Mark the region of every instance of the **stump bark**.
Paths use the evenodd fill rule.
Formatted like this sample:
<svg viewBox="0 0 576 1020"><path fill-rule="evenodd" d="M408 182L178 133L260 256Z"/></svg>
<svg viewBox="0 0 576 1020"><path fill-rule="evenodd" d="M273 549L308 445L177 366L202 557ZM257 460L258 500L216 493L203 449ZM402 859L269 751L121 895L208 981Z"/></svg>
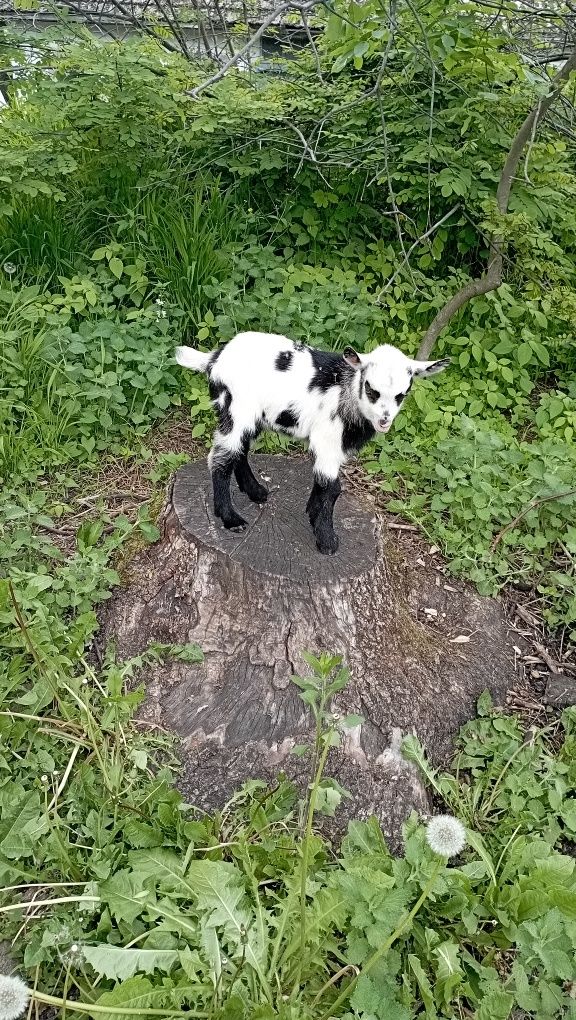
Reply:
<svg viewBox="0 0 576 1020"><path fill-rule="evenodd" d="M162 518L162 539L136 556L128 568L125 589L109 603L103 626L104 638L115 640L121 658L141 652L151 640L169 643L197 642L205 653L202 665L171 661L148 671L145 716L182 736L184 770L181 785L189 801L205 809L217 808L249 777L273 781L280 770L304 782L306 764L290 755L294 744L307 742L311 723L290 675L307 670L302 651L340 653L351 671L351 681L332 707L343 714L358 713L365 721L347 732L342 748L331 751L327 771L353 794L340 820L376 814L393 846L398 846L401 823L413 807L426 811L427 799L416 772L399 755L402 734L416 733L436 763L445 756L460 725L473 716L476 699L487 688L499 701L514 681L514 652L500 603L481 597L462 583L449 582L417 546L409 551L376 513L367 495L362 501L346 490L336 504L334 520L341 546L334 557L319 555L304 509L313 478L308 460L255 455L252 466L270 490L269 501L262 508L251 503L233 486L234 505L250 524L242 535L222 530L213 517L210 479L205 462L191 463L177 472ZM460 635L471 636L466 643L452 643Z"/></svg>

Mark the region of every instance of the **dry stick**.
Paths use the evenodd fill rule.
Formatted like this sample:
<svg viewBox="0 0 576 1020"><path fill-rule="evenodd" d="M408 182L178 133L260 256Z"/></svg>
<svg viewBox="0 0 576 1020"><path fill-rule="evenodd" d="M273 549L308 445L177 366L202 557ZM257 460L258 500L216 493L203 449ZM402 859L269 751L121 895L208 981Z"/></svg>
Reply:
<svg viewBox="0 0 576 1020"><path fill-rule="evenodd" d="M572 489L561 493L557 493L533 500L523 508L517 516L497 533L491 544L491 550L493 552L505 534L516 526L532 509L549 501L562 499L572 495L576 494L576 489Z"/></svg>
<svg viewBox="0 0 576 1020"><path fill-rule="evenodd" d="M214 0L214 6L220 22L221 27L225 37L225 44L229 51L231 57L234 57L234 49L228 29L228 25L226 21L220 5L219 0Z"/></svg>
<svg viewBox="0 0 576 1020"><path fill-rule="evenodd" d="M306 12L304 8L300 8L301 17L309 43L313 53L318 77L321 82L324 82L324 78L322 72L320 59L316 45L310 29Z"/></svg>
<svg viewBox="0 0 576 1020"><path fill-rule="evenodd" d="M460 202L449 210L442 218L432 225L422 234L416 239L406 252L402 261L394 273L384 285L377 296L378 302L382 297L391 287L409 258L414 249L431 235L460 209Z"/></svg>
<svg viewBox="0 0 576 1020"><path fill-rule="evenodd" d="M507 213L512 186L524 148L560 93L571 72L576 69L576 45L569 58L551 81L551 89L547 96L540 99L527 116L513 139L502 170L496 194L498 211L504 217ZM456 293L437 313L425 334L416 357L423 360L428 359L436 341L442 331L457 311L471 299L497 289L502 284L503 272L504 238L498 234L491 238L489 262L485 274L476 280L471 280Z"/></svg>

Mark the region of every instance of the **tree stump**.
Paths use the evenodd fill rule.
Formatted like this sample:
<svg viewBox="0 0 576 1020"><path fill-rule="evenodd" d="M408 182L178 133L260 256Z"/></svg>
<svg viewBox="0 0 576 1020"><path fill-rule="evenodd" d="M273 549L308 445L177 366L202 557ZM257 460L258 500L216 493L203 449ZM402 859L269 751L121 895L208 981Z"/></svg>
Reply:
<svg viewBox="0 0 576 1020"><path fill-rule="evenodd" d="M398 753L402 734L416 733L436 763L446 754L460 725L473 716L478 695L488 687L498 701L514 681L514 655L500 603L480 597L463 583L447 581L412 535L410 547L380 519L367 495L362 501L346 490L336 504L334 521L341 545L336 556L319 555L304 508L313 479L307 459L260 455L252 458L254 470L271 490L269 500L262 508L251 503L233 486L234 505L250 524L241 535L221 529L213 516L210 478L204 461L189 464L177 472L162 518L162 539L136 556L127 569L126 588L109 603L103 626L104 638L115 640L121 658L139 653L153 640L168 643L198 642L205 654L202 665L173 661L148 669L145 716L182 736L184 774L181 785L189 801L205 809L218 807L249 777L273 781L280 770L304 782L305 764L290 754L292 747L310 737L310 720L290 676L306 670L302 651L340 653L351 672L350 684L337 697L333 710L361 715L365 722L346 732L342 748L331 751L327 771L353 794L341 819L376 814L393 846L397 846L401 823L413 807L426 810L426 796L415 772ZM466 643L450 643L459 635L471 636Z"/></svg>

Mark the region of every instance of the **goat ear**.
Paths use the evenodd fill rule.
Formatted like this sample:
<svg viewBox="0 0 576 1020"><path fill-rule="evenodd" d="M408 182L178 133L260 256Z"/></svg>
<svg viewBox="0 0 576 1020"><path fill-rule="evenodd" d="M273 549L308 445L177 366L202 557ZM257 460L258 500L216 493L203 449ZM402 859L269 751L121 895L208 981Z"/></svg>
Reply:
<svg viewBox="0 0 576 1020"><path fill-rule="evenodd" d="M343 352L343 357L347 364L354 368L358 368L361 364L361 360L359 355L351 346L347 346Z"/></svg>
<svg viewBox="0 0 576 1020"><path fill-rule="evenodd" d="M440 359L442 360L428 361L413 361L413 377L426 377L434 375L445 370L451 363L451 359Z"/></svg>

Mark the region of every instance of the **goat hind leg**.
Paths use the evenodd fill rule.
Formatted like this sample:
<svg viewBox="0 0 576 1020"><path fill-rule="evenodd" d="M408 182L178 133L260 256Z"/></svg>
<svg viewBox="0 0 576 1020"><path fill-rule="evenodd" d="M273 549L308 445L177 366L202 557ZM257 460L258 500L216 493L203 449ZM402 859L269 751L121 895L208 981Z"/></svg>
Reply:
<svg viewBox="0 0 576 1020"><path fill-rule="evenodd" d="M246 520L237 513L232 503L230 491L230 480L238 458L239 453L229 441L229 437L224 437L217 433L209 457L209 463L212 479L215 516L221 520L223 527L229 530L243 530L247 524Z"/></svg>
<svg viewBox="0 0 576 1020"><path fill-rule="evenodd" d="M254 475L248 460L248 453L251 435L244 435L242 443L242 449L240 455L236 461L234 467L234 473L240 491L246 494L251 501L260 504L266 503L269 494L267 488L260 483Z"/></svg>

